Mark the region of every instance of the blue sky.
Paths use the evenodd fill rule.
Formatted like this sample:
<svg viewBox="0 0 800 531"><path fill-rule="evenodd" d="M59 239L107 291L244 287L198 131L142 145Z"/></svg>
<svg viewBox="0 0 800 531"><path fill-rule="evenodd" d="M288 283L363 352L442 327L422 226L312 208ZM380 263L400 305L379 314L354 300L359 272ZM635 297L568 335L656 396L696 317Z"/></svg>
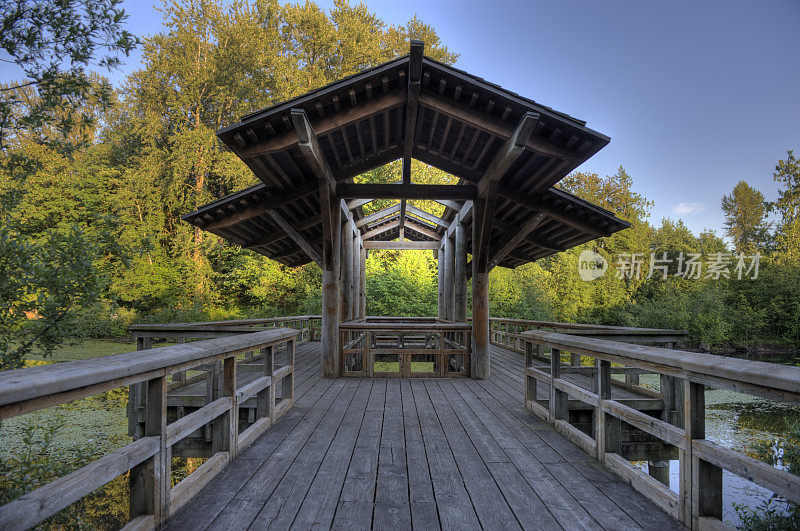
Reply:
<svg viewBox="0 0 800 531"><path fill-rule="evenodd" d="M391 24L402 24L415 14L434 26L450 49L462 55L456 66L549 106L587 121L588 126L612 137L611 143L579 169L608 175L622 165L635 180L635 189L656 203L650 220L657 224L662 217L681 218L695 232L709 227L721 232L720 198L743 178L773 200L778 190L772 178L773 167L790 148L800 152L800 3L796 0L706 0L661 2L629 0L508 1L421 1L371 0L366 2L370 10ZM161 16L151 0L126 0L130 29L141 36L161 30ZM139 66L137 53L115 78ZM317 0L322 6L330 7L333 1Z"/></svg>

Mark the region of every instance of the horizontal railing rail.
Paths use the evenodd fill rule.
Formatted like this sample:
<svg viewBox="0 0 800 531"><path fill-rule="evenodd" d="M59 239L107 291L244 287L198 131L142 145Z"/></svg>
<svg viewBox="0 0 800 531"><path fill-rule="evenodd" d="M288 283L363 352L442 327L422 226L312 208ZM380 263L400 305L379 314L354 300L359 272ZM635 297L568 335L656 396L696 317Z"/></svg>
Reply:
<svg viewBox="0 0 800 531"><path fill-rule="evenodd" d="M470 375L471 340L472 326L465 323L438 323L419 320L401 321L390 319L383 322L346 322L339 325L339 342L341 375L351 377L466 377Z"/></svg>
<svg viewBox="0 0 800 531"><path fill-rule="evenodd" d="M160 525L198 492L242 449L251 443L291 406L293 398L295 342L298 330L278 328L258 332L110 356L28 368L0 373L0 420L130 385L144 384L146 403L143 436L132 443L106 455L79 469L32 491L0 507L0 529L26 529L43 521L130 470L130 528L152 528ZM172 423L167 422L167 377L173 373L208 364L221 364L222 382L208 404ZM213 455L191 474L175 486L171 486L171 448L187 436L211 424ZM237 359L245 356L249 359L263 358L264 375L237 389ZM257 403L257 420L243 431L239 431L238 411L241 403L255 396ZM286 346L286 364L279 368L275 366L275 348ZM276 403L276 387L281 384L281 401Z"/></svg>
<svg viewBox="0 0 800 531"><path fill-rule="evenodd" d="M521 334L525 343L525 406L609 467L633 486L682 522L694 528L719 525L722 517L722 470L727 470L767 489L795 504L800 504L800 477L705 439L705 388L711 386L793 404L800 404L800 369L789 366L605 340L547 331L528 331ZM680 465L678 493L649 476L620 455L620 429L623 422L677 448ZM658 375L661 394L665 397L665 411L661 420L611 398L613 362L641 372ZM577 369L562 362L562 355L590 357L597 378L588 389L564 378ZM593 407L593 425L590 435L570 424L569 399L577 400ZM539 383L546 387L546 399L539 399ZM542 359L549 359L549 368L535 362ZM683 410L675 416L674 408Z"/></svg>
<svg viewBox="0 0 800 531"><path fill-rule="evenodd" d="M680 330L645 328L625 327L602 325L503 318L490 318L490 339L492 343L523 353L523 340L522 333L529 330L545 330L583 336L627 342L658 345L671 347L686 340L688 336L688 331Z"/></svg>
<svg viewBox="0 0 800 531"><path fill-rule="evenodd" d="M181 341L188 339L205 339L243 333L251 333L256 330L267 328L290 328L298 330L297 343L317 340L317 331L321 326L321 315L302 315L281 317L185 323L163 323L130 325L129 330L132 337L141 340L160 338L172 338Z"/></svg>

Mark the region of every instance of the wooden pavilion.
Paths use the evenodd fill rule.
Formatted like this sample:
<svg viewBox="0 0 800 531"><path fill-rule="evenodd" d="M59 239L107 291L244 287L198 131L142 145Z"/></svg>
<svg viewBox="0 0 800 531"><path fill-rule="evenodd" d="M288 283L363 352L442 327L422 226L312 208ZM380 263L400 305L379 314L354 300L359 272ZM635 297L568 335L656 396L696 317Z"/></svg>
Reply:
<svg viewBox="0 0 800 531"><path fill-rule="evenodd" d="M340 323L365 319L366 300L365 259L369 249L428 249L437 251L439 267L438 322L467 323L467 281L472 280L471 365L466 372L477 379L489 375L488 273L494 266L515 267L630 226L610 212L555 187L556 183L607 144L609 138L587 127L584 122L534 102L470 74L424 56L422 42L412 40L409 54L248 116L216 133L252 170L262 183L210 203L183 217L188 223L292 267L315 261L323 269L322 370L325 376L340 376L344 370L340 361ZM425 185L412 183L411 164L412 157L458 177L457 185ZM389 184L353 183L356 175L402 158L402 182ZM417 199L433 200L446 207L440 217L407 203ZM376 199L396 199L400 203L365 216L362 207Z"/></svg>

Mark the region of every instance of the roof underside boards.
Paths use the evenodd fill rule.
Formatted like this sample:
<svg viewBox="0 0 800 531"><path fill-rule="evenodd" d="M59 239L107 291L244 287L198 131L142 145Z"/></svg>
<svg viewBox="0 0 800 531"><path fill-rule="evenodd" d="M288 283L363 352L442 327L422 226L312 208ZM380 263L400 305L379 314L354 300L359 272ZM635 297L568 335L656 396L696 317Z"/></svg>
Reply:
<svg viewBox="0 0 800 531"><path fill-rule="evenodd" d="M323 240L318 181L299 148L290 110L304 109L336 182L352 182L352 177L403 157L410 56L404 56L281 104L243 117L242 121L218 131L218 137L246 163L263 183L208 204L184 216L185 221L292 267L312 261L295 241L298 235L314 248ZM423 61L412 157L459 177L461 196L470 195L464 190L478 183L527 112L538 117L523 152L500 177L491 238L512 234L537 212L546 212L544 220L497 265L514 267L629 226L606 210L551 187L608 143L610 139L586 127L585 123L536 103L469 74L425 57ZM423 218L409 207L403 218L404 238L416 241L432 241L444 234L447 228ZM396 218L389 215L379 222L363 223L358 230L380 240L398 238L400 226L392 226ZM440 200L447 207L442 217L450 223L465 200ZM343 196L359 220L366 200ZM275 222L276 214L297 232L294 239ZM375 232L382 224L387 230Z"/></svg>

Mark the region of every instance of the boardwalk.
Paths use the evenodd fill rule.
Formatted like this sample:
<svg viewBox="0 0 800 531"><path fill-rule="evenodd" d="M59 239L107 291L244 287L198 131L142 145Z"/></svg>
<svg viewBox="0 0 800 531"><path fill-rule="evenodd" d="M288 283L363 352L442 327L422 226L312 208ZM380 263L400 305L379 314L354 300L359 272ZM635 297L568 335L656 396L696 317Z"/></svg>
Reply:
<svg viewBox="0 0 800 531"><path fill-rule="evenodd" d="M522 408L522 356L492 346L492 377L488 380L320 379L319 343L306 343L297 347L296 406L241 454L166 526L172 529L315 528L474 528L497 529L515 528L672 529L680 525L570 442Z"/></svg>

